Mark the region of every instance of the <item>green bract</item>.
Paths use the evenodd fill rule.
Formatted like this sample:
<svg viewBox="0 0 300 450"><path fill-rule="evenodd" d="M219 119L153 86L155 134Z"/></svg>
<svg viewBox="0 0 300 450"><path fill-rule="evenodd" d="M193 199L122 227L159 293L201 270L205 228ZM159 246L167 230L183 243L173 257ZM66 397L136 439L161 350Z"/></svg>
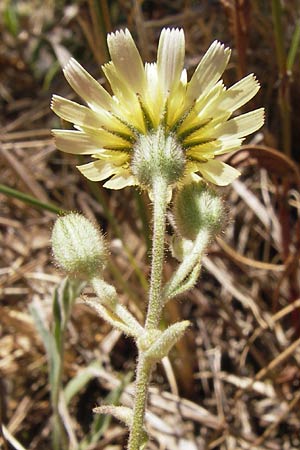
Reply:
<svg viewBox="0 0 300 450"><path fill-rule="evenodd" d="M161 177L165 179L168 185L171 185L183 176L185 164L185 157L182 149L172 134L166 135L162 127L148 135L141 135L134 148L134 154L132 162L132 170L137 179L138 179L141 186L152 189L153 181L154 177Z"/></svg>

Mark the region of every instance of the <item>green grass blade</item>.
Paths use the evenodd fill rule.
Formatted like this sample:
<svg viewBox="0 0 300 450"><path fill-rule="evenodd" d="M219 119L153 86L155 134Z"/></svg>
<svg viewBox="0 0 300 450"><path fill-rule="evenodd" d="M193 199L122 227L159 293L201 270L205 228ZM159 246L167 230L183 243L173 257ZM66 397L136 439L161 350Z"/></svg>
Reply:
<svg viewBox="0 0 300 450"><path fill-rule="evenodd" d="M6 195L17 199L29 205L40 209L45 210L52 212L56 214L61 214L67 211L60 207L53 204L43 202L28 194L26 194L18 190L14 189L2 184L0 184L0 193L2 193Z"/></svg>
<svg viewBox="0 0 300 450"><path fill-rule="evenodd" d="M299 47L300 43L300 23L299 21L296 25L292 38L292 40L287 59L287 71L291 73L292 73L293 68Z"/></svg>

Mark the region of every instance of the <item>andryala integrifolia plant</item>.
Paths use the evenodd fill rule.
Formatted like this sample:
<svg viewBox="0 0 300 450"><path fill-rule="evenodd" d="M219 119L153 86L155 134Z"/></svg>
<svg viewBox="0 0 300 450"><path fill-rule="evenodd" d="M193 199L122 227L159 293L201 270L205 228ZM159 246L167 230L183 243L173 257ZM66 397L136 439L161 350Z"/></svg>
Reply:
<svg viewBox="0 0 300 450"><path fill-rule="evenodd" d="M63 119L74 124L74 130L53 130L57 148L65 152L80 155L91 155L92 161L77 167L91 181L105 181L104 187L115 189L136 185L147 191L152 203L153 221L152 256L148 306L145 323L141 325L128 309L120 303L116 290L104 280L105 246L100 232L82 216L73 214L59 218L53 230L53 251L58 261L69 273L83 273L94 290L98 300L86 300L100 316L114 327L134 338L138 349L134 405L132 409L121 406L101 406L95 410L100 413L108 413L123 421L130 428L128 450L137 450L144 448L146 440L144 421L148 387L153 367L166 356L188 327L189 321L177 322L163 331L160 326L164 305L170 299L194 286L200 273L202 254L224 224L225 216L222 199L209 185L227 186L240 174L237 170L220 160L218 156L238 149L246 136L259 129L264 123L264 112L262 108L232 118L233 113L250 100L258 92L259 84L253 75L249 75L227 89L220 79L230 58L230 49L216 41L209 48L189 81L184 66L185 49L184 32L180 29L163 29L160 36L156 63L143 63L130 32L121 30L108 35L108 46L112 60L102 67L113 92L112 96L72 58L64 69L66 79L77 94L86 102L85 106L55 95L51 105L54 112ZM169 280L164 283L162 275L165 249L166 214L172 203L175 228L171 252L180 262Z"/></svg>

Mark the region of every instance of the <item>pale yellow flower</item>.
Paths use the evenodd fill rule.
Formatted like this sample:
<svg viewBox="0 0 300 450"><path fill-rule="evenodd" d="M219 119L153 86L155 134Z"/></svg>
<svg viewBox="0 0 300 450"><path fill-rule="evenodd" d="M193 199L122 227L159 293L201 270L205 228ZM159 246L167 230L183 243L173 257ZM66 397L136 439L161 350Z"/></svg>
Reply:
<svg viewBox="0 0 300 450"><path fill-rule="evenodd" d="M250 100L259 91L259 84L252 73L226 90L221 77L228 63L231 50L215 40L198 65L189 82L184 68L185 46L184 32L180 29L163 29L160 36L156 63L143 63L130 32L126 29L108 35L108 43L111 59L103 68L104 73L110 84L113 94L112 96L72 58L64 69L65 77L76 93L86 102L87 107L55 95L52 102L53 111L63 119L74 124L75 130L54 130L57 148L65 152L80 155L91 155L94 160L78 167L82 174L90 180L97 181L107 180L104 187L118 189L131 185L144 184L136 178L132 163L137 145L141 143L141 136L149 136L157 130L163 130L166 137L170 136L182 150L184 155L184 171L178 181L184 181L192 173L197 173L206 180L220 186L229 185L240 173L215 157L238 149L246 136L259 129L264 123L264 108L258 109L232 118L233 113Z"/></svg>

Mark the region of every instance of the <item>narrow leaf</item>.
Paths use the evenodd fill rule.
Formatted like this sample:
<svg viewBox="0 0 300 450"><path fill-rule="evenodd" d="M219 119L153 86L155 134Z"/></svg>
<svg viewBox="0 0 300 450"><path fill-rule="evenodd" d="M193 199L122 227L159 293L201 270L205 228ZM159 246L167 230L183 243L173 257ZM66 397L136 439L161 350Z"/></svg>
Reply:
<svg viewBox="0 0 300 450"><path fill-rule="evenodd" d="M99 361L93 361L89 366L79 371L74 378L69 381L64 390L64 395L67 406L74 396L84 388L89 382L91 380L97 376L97 370L100 370L102 367Z"/></svg>
<svg viewBox="0 0 300 450"><path fill-rule="evenodd" d="M107 405L103 405L93 409L93 412L97 414L109 414L113 416L122 422L129 428L130 428L132 423L133 417L133 412L130 408L122 406Z"/></svg>
<svg viewBox="0 0 300 450"><path fill-rule="evenodd" d="M156 341L145 353L145 357L153 361L159 361L163 358L168 355L168 354L171 349L182 336L190 324L190 321L183 321L174 324L169 327L160 335Z"/></svg>
<svg viewBox="0 0 300 450"><path fill-rule="evenodd" d="M300 41L300 23L299 21L296 25L292 38L292 40L287 59L287 70L288 72L292 72L296 57L299 49Z"/></svg>

